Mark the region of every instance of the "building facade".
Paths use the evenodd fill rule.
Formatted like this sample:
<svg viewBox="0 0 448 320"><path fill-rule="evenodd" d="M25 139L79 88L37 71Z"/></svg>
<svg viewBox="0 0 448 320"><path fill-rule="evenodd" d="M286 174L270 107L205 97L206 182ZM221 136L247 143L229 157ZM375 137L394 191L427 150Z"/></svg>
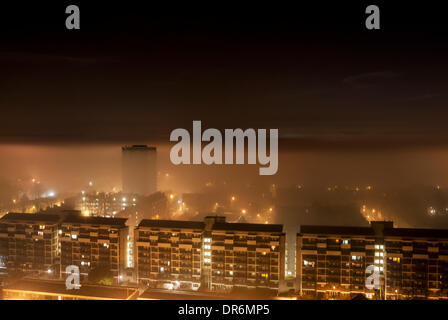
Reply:
<svg viewBox="0 0 448 320"><path fill-rule="evenodd" d="M56 278L63 277L67 266L74 265L79 267L81 276L87 276L90 271L100 266L106 268L112 272L115 282L119 282L120 276L126 267L127 259L129 259L129 241L128 228L125 224L127 219L113 218L85 217L80 214L66 214L61 212L61 214L49 214L41 213L35 214L9 213L0 219L0 255L5 263L8 272L23 272L35 275L43 274L50 278Z"/></svg>
<svg viewBox="0 0 448 320"><path fill-rule="evenodd" d="M386 299L448 299L448 230L394 228L392 222L371 222L370 227L303 226L297 236L297 276L299 292L303 296L326 299L331 298L344 299L358 294L362 294L369 298Z"/></svg>
<svg viewBox="0 0 448 320"><path fill-rule="evenodd" d="M81 275L90 273L88 272L98 267L106 267L112 272L115 282L118 282L126 264L127 256L127 251L128 229L126 225L126 219L76 216L68 216L60 224L60 245L61 269L63 274L67 266L74 265L79 266Z"/></svg>
<svg viewBox="0 0 448 320"><path fill-rule="evenodd" d="M154 287L165 284L172 285L181 289L194 289L199 287L201 279L201 264L202 232L204 225L202 222L179 221L173 220L142 220L138 227L134 230L134 237L135 263L137 267L137 276L139 281Z"/></svg>
<svg viewBox="0 0 448 320"><path fill-rule="evenodd" d="M17 213L9 213L0 219L0 256L3 263L8 271L16 272L51 273L58 271L59 258L58 227L61 218L57 215L44 215Z"/></svg>
<svg viewBox="0 0 448 320"><path fill-rule="evenodd" d="M116 214L130 207L136 207L138 198L135 196L126 196L120 192L118 193L90 192L82 191L75 204L75 208L81 211L83 215L89 216L110 218L116 216Z"/></svg>
<svg viewBox="0 0 448 320"><path fill-rule="evenodd" d="M277 291L280 283L284 276L284 235L281 225L274 225L239 223L227 223L224 217L205 217L204 222L200 222L165 220L143 220L134 232L136 264L138 271L138 280L153 286L162 285L187 289L196 289L201 286L212 291L230 291L235 288L263 288Z"/></svg>

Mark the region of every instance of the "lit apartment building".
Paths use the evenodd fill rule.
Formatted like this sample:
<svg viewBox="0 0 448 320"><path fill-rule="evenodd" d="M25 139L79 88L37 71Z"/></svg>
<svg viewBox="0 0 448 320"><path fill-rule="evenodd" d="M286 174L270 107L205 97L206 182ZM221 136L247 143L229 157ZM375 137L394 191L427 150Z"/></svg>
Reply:
<svg viewBox="0 0 448 320"><path fill-rule="evenodd" d="M76 197L75 206L77 209L81 210L82 214L87 216L110 217L115 217L117 213L128 208L131 208L136 206L138 200L136 196L121 194L123 193L87 192L83 191L77 199Z"/></svg>
<svg viewBox="0 0 448 320"><path fill-rule="evenodd" d="M226 223L224 218L209 217L205 219L206 227L204 234L204 256L208 250L207 238L211 236L211 277L209 285L212 290L223 290L227 291L235 287L261 288L270 289L277 291L280 283L284 279L285 257L285 235L282 231L283 225L238 223ZM210 261L205 259L203 269L207 275Z"/></svg>
<svg viewBox="0 0 448 320"><path fill-rule="evenodd" d="M59 272L57 266L59 262L58 249L58 225L61 217L57 215L41 214L8 213L0 219L0 256L9 271L48 273Z"/></svg>
<svg viewBox="0 0 448 320"><path fill-rule="evenodd" d="M109 268L112 272L117 282L121 273L133 259L132 245L128 233L128 228L125 224L126 219L114 218L86 217L75 211L70 212L62 211L56 214L37 213L39 214L9 213L0 219L0 254L1 260L6 266L8 272L20 271L35 274L45 274L49 277L56 278L64 274L67 266L74 265L80 267L81 277L86 276L94 267L103 266Z"/></svg>
<svg viewBox="0 0 448 320"><path fill-rule="evenodd" d="M249 288L262 288L278 290L279 284L284 276L284 248L285 236L280 225L237 223L227 223L224 217L205 217L204 222L200 222L165 220L143 220L135 231L135 253L139 280L154 285L161 282L173 287L197 289L201 285L212 291L229 291L236 287Z"/></svg>
<svg viewBox="0 0 448 320"><path fill-rule="evenodd" d="M78 216L67 216L60 224L59 236L60 242L61 270L63 274L67 266L72 265L79 266L80 270L81 276L87 274L91 270L99 266L107 266L112 272L117 283L119 278L125 267L128 256L127 250L128 246L128 229L126 225L126 219L116 218L89 217L77 215Z"/></svg>
<svg viewBox="0 0 448 320"><path fill-rule="evenodd" d="M204 223L202 222L167 220L145 220L140 221L139 226L135 229L134 234L135 243L134 246L135 261L137 268L137 276L139 281L152 286L156 286L165 282L181 289L197 289L201 281L201 264L202 234L204 227Z"/></svg>
<svg viewBox="0 0 448 320"><path fill-rule="evenodd" d="M355 294L363 294L369 298L388 299L448 299L448 230L394 228L392 222L372 222L370 227L301 226L300 232L297 236L297 277L299 290L302 295L317 298L347 298ZM372 274L371 269L378 274L378 288L367 288L366 281Z"/></svg>

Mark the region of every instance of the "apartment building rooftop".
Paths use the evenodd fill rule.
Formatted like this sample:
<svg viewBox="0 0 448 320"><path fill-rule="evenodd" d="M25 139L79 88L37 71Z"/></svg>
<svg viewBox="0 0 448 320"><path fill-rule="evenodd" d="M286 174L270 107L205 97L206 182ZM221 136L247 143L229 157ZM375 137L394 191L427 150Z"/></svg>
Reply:
<svg viewBox="0 0 448 320"><path fill-rule="evenodd" d="M138 226L139 227L165 228L168 228L173 229L171 228L180 229L203 229L204 227L204 223L199 221L192 221L170 220L161 220L143 219Z"/></svg>
<svg viewBox="0 0 448 320"><path fill-rule="evenodd" d="M125 145L127 146L123 146L122 149L123 151L130 150L134 151L139 150L148 150L155 151L157 147L145 145Z"/></svg>
<svg viewBox="0 0 448 320"><path fill-rule="evenodd" d="M243 223L232 223L226 222L224 217L216 216L208 216L204 219L209 220L213 220L212 226L211 230L235 231L258 232L282 232L284 226L273 224L265 224ZM195 221L167 220L155 220L145 219L140 222L139 227L165 228L186 229L202 229L206 228L207 222Z"/></svg>
<svg viewBox="0 0 448 320"><path fill-rule="evenodd" d="M125 223L126 223L127 219L125 218L108 218L100 217L80 216L68 216L61 222L64 223L85 224L96 225L106 225L122 227L126 227Z"/></svg>
<svg viewBox="0 0 448 320"><path fill-rule="evenodd" d="M50 214L39 214L17 213L11 212L9 213L8 213L0 219L0 222L13 221L19 221L28 222L26 221L35 222L39 222L56 223L61 220L61 216L60 215Z"/></svg>
<svg viewBox="0 0 448 320"><path fill-rule="evenodd" d="M282 225L270 224L263 224L241 223L236 223L218 222L214 224L213 225L213 230L237 231L258 232L282 232L283 228L283 226Z"/></svg>
<svg viewBox="0 0 448 320"><path fill-rule="evenodd" d="M415 238L448 238L448 230L440 229L435 229L413 228L395 228L393 229L384 229L384 236L410 237Z"/></svg>
<svg viewBox="0 0 448 320"><path fill-rule="evenodd" d="M67 214L66 212L62 212L57 214L39 213L34 214L22 213L16 213L10 212L4 216L0 219L0 223L9 221L14 222L20 221L27 222L34 222L57 223L66 223L83 224L104 225L119 226L126 227L125 222L126 224L127 218L109 218L97 217L83 216L76 214Z"/></svg>
<svg viewBox="0 0 448 320"><path fill-rule="evenodd" d="M310 225L301 225L299 234L316 234L339 235L355 235L374 236L375 234L374 230L370 227L361 227L339 226L332 226Z"/></svg>
<svg viewBox="0 0 448 320"><path fill-rule="evenodd" d="M436 239L441 238L448 238L448 230L438 229L410 228L394 228L392 222L382 221L375 221L368 227L335 226L304 225L301 226L299 235L302 234L342 235L347 236L353 235L372 236L378 236L380 231L382 236L397 237L422 238L432 238Z"/></svg>

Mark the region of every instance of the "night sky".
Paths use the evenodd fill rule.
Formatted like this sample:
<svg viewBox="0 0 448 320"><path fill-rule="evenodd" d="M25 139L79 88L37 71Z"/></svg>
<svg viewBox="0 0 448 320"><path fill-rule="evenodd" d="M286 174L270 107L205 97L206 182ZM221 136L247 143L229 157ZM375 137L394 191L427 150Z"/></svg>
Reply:
<svg viewBox="0 0 448 320"><path fill-rule="evenodd" d="M0 139L4 143L119 143L139 141L150 143L167 143L170 131L181 126L190 130L192 120L202 120L203 126L219 128L280 128L281 151L286 149L419 147L444 146L448 141L446 101L448 61L447 29L442 10L435 5L392 5L376 1L381 11L381 30L368 31L364 25L366 3L358 2L317 3L313 6L277 4L244 6L226 3L190 6L176 4L143 6L138 2L120 4L79 2L43 6L39 3L2 8L0 56L0 104L2 120ZM81 11L81 30L65 30L66 4L78 4Z"/></svg>
<svg viewBox="0 0 448 320"><path fill-rule="evenodd" d="M417 4L354 1L316 2L312 5L279 3L243 5L239 2L143 4L139 1L121 3L76 1L43 5L40 1L12 5L2 4L0 20L0 178L38 177L57 190L78 190L92 178L104 191L120 185L120 145L143 143L158 146L160 173L171 172L170 181L160 181L161 188L178 188L189 192L211 180L232 180L237 184L249 181L278 182L286 185L303 184L443 184L448 178L447 74L448 70L448 30L444 8L434 1ZM169 162L169 135L175 127L191 130L192 120L202 120L203 128L279 128L279 172L275 176L259 177L258 167L174 166ZM67 30L65 9L68 4L78 4L81 11L81 30ZM381 30L367 30L365 8L371 4L379 5L381 12Z"/></svg>

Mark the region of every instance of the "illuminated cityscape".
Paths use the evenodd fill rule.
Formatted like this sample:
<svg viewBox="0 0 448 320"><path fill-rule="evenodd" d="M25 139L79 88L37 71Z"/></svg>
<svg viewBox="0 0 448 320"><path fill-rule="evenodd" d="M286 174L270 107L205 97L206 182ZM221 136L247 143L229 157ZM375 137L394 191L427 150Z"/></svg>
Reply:
<svg viewBox="0 0 448 320"><path fill-rule="evenodd" d="M297 5L252 3L245 9L243 3L174 4L129 2L97 4L93 1L52 4L35 1L26 5L20 2L2 5L0 61L0 304L5 300L143 300L150 316L190 319L261 316L279 318L278 310L288 313L284 318L305 316L300 307L310 304L314 317L328 304L331 315L362 315L350 309L355 303L338 311L331 300L362 300L369 304L402 304L414 299L432 303L448 302L448 155L447 96L448 50L446 12L436 4L400 5L388 3L310 2ZM140 315L133 306L124 308L127 317ZM110 308L97 308L105 319ZM64 317L51 306L48 313ZM388 314L372 309L372 315Z"/></svg>

